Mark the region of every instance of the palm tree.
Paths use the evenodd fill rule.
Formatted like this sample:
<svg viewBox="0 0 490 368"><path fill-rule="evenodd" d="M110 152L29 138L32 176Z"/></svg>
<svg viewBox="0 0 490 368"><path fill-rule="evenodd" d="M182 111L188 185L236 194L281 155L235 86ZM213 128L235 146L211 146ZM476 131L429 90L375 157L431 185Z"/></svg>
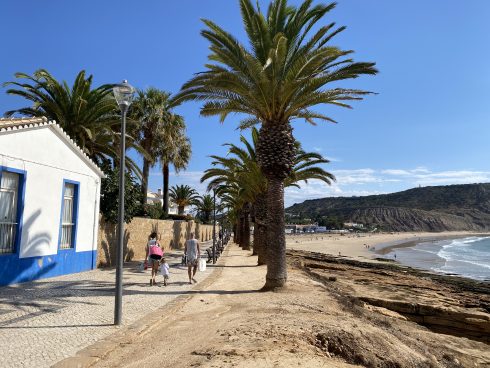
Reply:
<svg viewBox="0 0 490 368"><path fill-rule="evenodd" d="M211 179L208 188L221 186L225 188L239 188L234 190L236 210L237 214L240 244L247 244L247 233L243 233L243 224L239 214L245 219L243 212L248 210L243 204L251 203L255 226L254 237L254 251L258 256L258 265L265 264L267 260L265 252L266 247L267 211L267 179L261 171L257 162L256 149L259 139L259 131L254 127L251 132L252 139L250 143L242 135L240 139L246 148L242 148L232 144L227 144L229 151L227 157L211 156L214 160L212 166L220 166L206 170L200 182ZM312 179L320 180L328 184L335 180L334 176L318 166L330 162L317 153L303 151L300 144L296 140L295 145L295 154L293 170L285 181L285 186L294 186L299 187L298 183L302 181L307 182Z"/></svg>
<svg viewBox="0 0 490 368"><path fill-rule="evenodd" d="M241 196L241 189L236 182L230 181L223 181L222 184L209 184L208 189L212 188L220 198L220 206L224 214L226 209L226 216L232 225L234 237L233 241L238 244L243 248L246 249L247 245L244 240L247 236L246 231L247 227L243 225L244 217L242 214L243 199ZM207 180L203 178L202 180Z"/></svg>
<svg viewBox="0 0 490 368"><path fill-rule="evenodd" d="M221 197L226 193L228 199L233 198L233 201L228 200L228 203L232 203L234 213L236 220L236 233L235 231L236 242L245 250L250 249L250 229L249 218L251 209L250 204L254 199L255 188L254 183L248 180L254 177L249 170L253 170L252 165L246 162L247 158L246 153L240 161L240 157L227 157L211 156L215 161L212 162L213 166L220 165L221 167L216 167L206 170L200 182L212 179L208 185L208 190L216 190ZM230 148L230 153L235 149L241 150L236 146L231 144L227 144Z"/></svg>
<svg viewBox="0 0 490 368"><path fill-rule="evenodd" d="M295 119L303 119L312 124L319 120L332 122L333 118L311 109L322 104L350 107L345 101L360 99L369 92L355 89L340 88L338 82L365 74L372 75L377 73L373 63L355 62L348 56L352 52L328 45L334 36L343 31L344 27L336 28L334 23L317 26L327 13L335 7L335 3L312 5L312 0L304 0L300 6L290 6L286 0L272 0L265 15L253 5L252 0L239 0L244 27L248 37L249 48L245 47L232 35L209 20L203 20L207 28L200 33L210 42L210 53L206 71L197 74L183 86L181 92L174 98L178 102L189 100L205 100L200 113L204 116L219 116L222 123L230 113L241 113L249 116L241 122L241 128L260 124L260 136L257 148L257 158L262 171L267 178L268 248L270 254L264 291L284 286L287 279L284 222L284 181L290 174L294 164L294 139L290 122ZM329 84L334 83L336 87L328 89Z"/></svg>
<svg viewBox="0 0 490 368"><path fill-rule="evenodd" d="M142 198L142 206L146 204L148 188L148 181L150 168L155 165L157 158L158 160L160 142L164 141L165 133L165 123L169 114L167 107L170 94L155 88L148 88L146 91L138 90L136 99L131 106L130 117L138 123L136 135L136 139L146 153L143 157L143 168L141 184Z"/></svg>
<svg viewBox="0 0 490 368"><path fill-rule="evenodd" d="M214 202L213 198L214 197L209 194L205 194L199 198L197 205L198 215L202 220L205 223L209 223L211 218L211 215L213 211L214 207Z"/></svg>
<svg viewBox="0 0 490 368"><path fill-rule="evenodd" d="M161 163L163 178L163 206L164 214L168 216L169 206L169 186L170 166L172 164L177 174L181 170L186 169L192 154L190 139L186 136L184 118L179 115L171 113L169 109L169 111L164 122L163 138L158 145L158 157Z"/></svg>
<svg viewBox="0 0 490 368"><path fill-rule="evenodd" d="M194 205L198 202L199 197L198 193L188 185L175 185L170 190L170 197L173 202L178 206L178 215L184 215L184 210L186 206Z"/></svg>
<svg viewBox="0 0 490 368"><path fill-rule="evenodd" d="M100 165L109 159L117 160L119 154L118 149L119 143L120 119L116 102L112 95L112 85L103 85L92 89L92 75L86 77L84 70L79 72L71 88L66 81L58 82L47 70L39 69L31 76L24 73L16 73L15 77L20 80L26 80L26 83L13 81L4 83L3 86L10 86L6 93L22 97L31 102L31 106L5 112L5 116L10 117L17 113L22 115L36 117L43 116L51 120L55 120L63 129L81 148L87 155ZM131 159L127 158L128 167L137 174L141 173L137 166ZM139 150L140 148L131 137L127 136L129 142L128 146L132 146Z"/></svg>

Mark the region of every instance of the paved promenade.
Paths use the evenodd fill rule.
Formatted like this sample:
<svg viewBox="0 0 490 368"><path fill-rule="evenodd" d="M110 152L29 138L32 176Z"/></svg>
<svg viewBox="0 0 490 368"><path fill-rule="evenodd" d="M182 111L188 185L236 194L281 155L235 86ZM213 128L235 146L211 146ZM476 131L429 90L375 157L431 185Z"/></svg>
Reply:
<svg viewBox="0 0 490 368"><path fill-rule="evenodd" d="M113 324L115 270L97 270L69 275L6 287L0 287L0 368L14 367L48 367L65 358L73 355L81 349L119 330ZM188 284L187 268L180 266L181 252L174 252L166 256L170 269L170 282L168 286L163 287L163 277L159 275L157 281L160 285L149 287L150 271L138 272L138 263L126 264L124 272L123 322L126 326L161 307L178 296L189 292L194 286ZM214 269L209 264L207 270L196 275L197 281L203 281Z"/></svg>

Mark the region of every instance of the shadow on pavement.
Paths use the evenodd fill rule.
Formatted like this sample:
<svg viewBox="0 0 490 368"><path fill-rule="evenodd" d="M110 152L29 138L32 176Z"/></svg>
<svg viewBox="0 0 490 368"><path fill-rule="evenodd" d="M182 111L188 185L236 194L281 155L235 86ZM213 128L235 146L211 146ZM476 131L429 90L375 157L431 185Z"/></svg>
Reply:
<svg viewBox="0 0 490 368"><path fill-rule="evenodd" d="M47 326L43 325L39 326L0 326L0 330L3 329L34 329L55 328L70 328L91 327L103 327L114 326L114 324L104 324L100 323L102 324L91 324L69 325L63 325Z"/></svg>

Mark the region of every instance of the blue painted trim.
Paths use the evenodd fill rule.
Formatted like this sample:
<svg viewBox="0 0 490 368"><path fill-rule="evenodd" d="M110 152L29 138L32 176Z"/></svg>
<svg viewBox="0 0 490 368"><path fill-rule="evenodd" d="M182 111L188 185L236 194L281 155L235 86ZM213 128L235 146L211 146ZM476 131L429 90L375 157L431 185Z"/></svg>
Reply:
<svg viewBox="0 0 490 368"><path fill-rule="evenodd" d="M79 197L80 183L68 180L63 180L62 199L64 194L65 183L75 184L74 213L74 224L75 228L73 232L75 239L73 243L74 247L52 255L28 257L20 257L21 241L25 200L25 195L27 172L23 170L0 166L0 181L2 171L12 172L20 175L19 182L17 208L17 220L18 224L17 228L14 253L0 254L0 286L30 281L68 274L91 270L96 268L97 250L76 252L75 248L76 236L76 232L78 227L79 205ZM60 222L60 231L61 229L62 213L61 211ZM61 208L63 205L63 199L62 200Z"/></svg>
<svg viewBox="0 0 490 368"><path fill-rule="evenodd" d="M5 257L0 257L0 286L13 284L41 279L68 274L81 272L95 269L93 259L96 259L97 249L92 251L74 252L63 252L53 255L39 256L24 258L19 258L17 254L9 254Z"/></svg>
<svg viewBox="0 0 490 368"><path fill-rule="evenodd" d="M58 247L58 251L67 252L76 251L76 244L78 224L79 204L79 194L80 182L66 179L63 179L62 191L61 196L61 204L59 230ZM72 247L68 249L60 249L61 244L62 226L64 203L64 196L65 188L66 184L72 184L74 185L73 214L73 218L72 220L74 224L72 234Z"/></svg>
<svg viewBox="0 0 490 368"><path fill-rule="evenodd" d="M15 173L19 175L19 183L17 195L17 216L16 220L17 224L16 229L16 235L14 243L14 248L12 253L0 254L0 257L16 255L17 259L20 257L20 248L22 235L23 223L23 218L25 198L25 193L27 172L24 170L17 169L4 166L0 166L0 182L1 180L1 174L3 171L8 172Z"/></svg>
<svg viewBox="0 0 490 368"><path fill-rule="evenodd" d="M74 227L72 233L72 238L73 236L72 242L74 250L76 248L77 240L78 223L79 217L79 213L80 183L78 182L72 182L74 185L75 183L74 202L73 214L74 220Z"/></svg>

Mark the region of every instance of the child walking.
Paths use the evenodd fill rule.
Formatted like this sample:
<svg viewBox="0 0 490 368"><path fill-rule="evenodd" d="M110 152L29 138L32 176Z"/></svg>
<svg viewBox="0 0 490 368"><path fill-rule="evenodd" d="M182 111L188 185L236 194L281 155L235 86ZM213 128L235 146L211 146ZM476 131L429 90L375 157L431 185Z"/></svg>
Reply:
<svg viewBox="0 0 490 368"><path fill-rule="evenodd" d="M167 286L167 283L169 279L169 266L164 257L161 260L161 272L163 276L164 280L163 282L164 286Z"/></svg>

